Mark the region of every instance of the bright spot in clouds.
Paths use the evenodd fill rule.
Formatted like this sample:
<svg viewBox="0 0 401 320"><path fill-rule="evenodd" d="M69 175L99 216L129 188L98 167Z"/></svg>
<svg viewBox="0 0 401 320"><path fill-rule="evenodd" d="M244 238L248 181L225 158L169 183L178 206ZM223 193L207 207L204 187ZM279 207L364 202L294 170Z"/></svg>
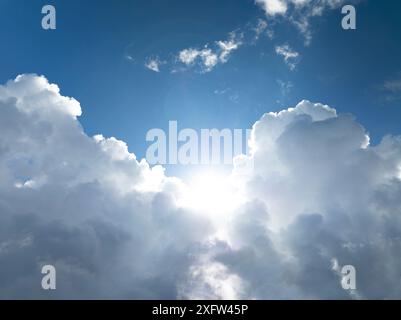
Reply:
<svg viewBox="0 0 401 320"><path fill-rule="evenodd" d="M240 204L242 198L241 198L238 186L234 178L229 174L221 171L210 169L205 169L193 173L190 177L187 182L188 187L183 197L182 205L200 212L210 217L218 219L219 218L225 217L236 207Z"/></svg>

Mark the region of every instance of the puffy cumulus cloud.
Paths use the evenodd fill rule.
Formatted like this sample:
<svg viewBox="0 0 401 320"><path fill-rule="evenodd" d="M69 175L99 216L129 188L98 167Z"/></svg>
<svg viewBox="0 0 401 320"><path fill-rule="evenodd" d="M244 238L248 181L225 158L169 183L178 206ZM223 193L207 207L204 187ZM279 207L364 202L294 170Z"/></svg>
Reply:
<svg viewBox="0 0 401 320"><path fill-rule="evenodd" d="M130 153L125 143L114 138L107 139L100 135L88 138L76 118L82 113L77 100L61 96L57 86L48 83L45 78L32 75L22 75L0 87L0 298L173 298L177 296L177 288L185 271L191 264L191 252L196 250L196 245L209 231L208 223L202 218L177 206L175 198L181 186L179 180L166 178L162 169L158 167L151 169L145 161L137 161L135 155ZM58 290L49 294L40 289L41 267L45 264L53 264L57 270Z"/></svg>
<svg viewBox="0 0 401 320"><path fill-rule="evenodd" d="M401 137L386 136L379 145L371 146L366 131L351 115L338 115L335 110L326 105L303 101L295 107L278 113L266 113L253 127L251 142L254 169L252 173L241 177L243 181L246 203L230 216L229 222L225 225L226 235L223 245L216 240L213 250L208 250L206 254L209 260L224 265L227 275L240 277L240 287L236 292L240 298L272 299L281 298L326 299L361 298L401 298L401 260L398 253L401 247L401 182L400 178L401 162ZM338 270L345 265L353 265L357 272L357 290L348 292L342 289ZM205 264L199 263L199 268L206 268ZM220 273L216 281L224 277Z"/></svg>
<svg viewBox="0 0 401 320"><path fill-rule="evenodd" d="M379 144L371 146L366 131L352 116L339 114L327 105L303 101L293 108L276 113L266 113L253 127L250 141L251 155L235 160L236 164L253 160L254 170L245 173L235 168L230 180L240 192L240 200L225 216L215 217L201 214L180 204L188 186L178 179L166 177L162 167L150 168L144 160L138 161L123 141L98 135L91 137L86 135L77 119L82 110L76 100L62 96L57 86L51 84L43 77L23 74L0 88L0 298L252 298L256 299L363 298L401 298L401 259L399 255L401 247L401 137L386 136ZM45 264L54 264L57 270L57 290L48 294L40 288L40 267ZM350 292L342 290L340 270L342 265L354 265L357 271L357 290Z"/></svg>

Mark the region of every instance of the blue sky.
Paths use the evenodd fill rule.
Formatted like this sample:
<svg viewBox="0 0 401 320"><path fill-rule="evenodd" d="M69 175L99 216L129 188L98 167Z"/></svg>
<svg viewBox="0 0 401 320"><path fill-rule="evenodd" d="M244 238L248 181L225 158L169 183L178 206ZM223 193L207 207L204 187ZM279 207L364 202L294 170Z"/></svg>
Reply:
<svg viewBox="0 0 401 320"><path fill-rule="evenodd" d="M180 128L249 128L265 112L276 111L295 105L302 99L326 103L341 113L352 113L366 128L371 135L373 143L377 143L385 134L401 134L401 115L399 85L393 91L384 89L386 83L399 83L401 76L401 23L397 17L401 4L397 1L361 1L357 6L357 31L344 31L340 25L342 16L339 8L326 11L323 15L310 20L311 43L307 46L303 36L294 25L280 17L267 17L265 12L251 0L160 1L154 0L138 1L48 1L2 0L0 14L2 25L0 32L3 48L0 53L0 81L3 83L21 73L43 74L52 82L60 86L63 95L72 96L80 101L84 112L80 120L89 135L101 133L107 136L114 136L127 142L131 151L140 158L144 157L148 144L145 140L146 132L153 128L168 128L168 120L177 120ZM232 52L227 62L219 64L209 72L200 72L194 68L172 73L174 58L184 48L201 48L227 38L230 32L249 32L262 18L274 32L273 39L264 34L256 41L250 41L250 35L240 48ZM57 31L45 31L41 29L41 7L49 3L55 5L57 12ZM300 55L295 70L291 70L275 51L276 47L285 44ZM160 65L160 72L153 72L144 66L153 56L167 63Z"/></svg>

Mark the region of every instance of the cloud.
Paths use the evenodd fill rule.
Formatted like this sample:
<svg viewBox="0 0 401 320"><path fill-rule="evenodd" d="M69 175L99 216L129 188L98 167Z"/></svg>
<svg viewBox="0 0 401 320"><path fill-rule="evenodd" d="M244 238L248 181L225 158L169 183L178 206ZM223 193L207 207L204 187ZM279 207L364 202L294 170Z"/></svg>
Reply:
<svg viewBox="0 0 401 320"><path fill-rule="evenodd" d="M178 53L170 54L173 58L161 60L158 58L148 58L145 66L149 69L155 72L160 72L160 66L167 64L171 73L176 73L180 71L193 70L200 73L207 73L212 71L220 64L224 64L228 62L233 52L239 49L243 44L243 33L239 32L230 32L226 40L221 40L206 44L201 47L193 47L182 49ZM254 34L258 31L254 30ZM263 32L261 29L259 32Z"/></svg>
<svg viewBox="0 0 401 320"><path fill-rule="evenodd" d="M312 18L323 15L325 11L337 9L346 2L343 0L257 0L254 2L263 9L269 19L276 19L277 16L284 18L284 21L288 21L294 24L304 37L306 45L309 45L312 39L312 31L310 26L310 22Z"/></svg>
<svg viewBox="0 0 401 320"><path fill-rule="evenodd" d="M187 65L189 65L193 64L199 55L200 55L201 51L194 49L183 49L179 54L179 58L181 62Z"/></svg>
<svg viewBox="0 0 401 320"><path fill-rule="evenodd" d="M397 79L397 80L390 81L386 81L384 85L384 89L389 91L392 92L400 92L401 90L401 79Z"/></svg>
<svg viewBox="0 0 401 320"><path fill-rule="evenodd" d="M401 137L386 136L377 146L370 146L367 132L349 115L338 115L334 109L322 104L303 101L295 107L276 113L265 114L253 127L251 143L254 171L248 175L242 176L246 202L231 214L229 221L223 226L226 236L225 241L218 240L205 248L204 255L197 265L197 275L202 275L213 262L223 266L225 271L215 276L215 282L232 277L227 283L240 299L388 299L401 297L401 287L396 279L401 277L401 260L398 254L401 244L401 201ZM338 273L333 268L333 261L337 261L337 269L345 265L354 265L357 271L357 290L343 291ZM194 281L194 291L202 297L225 298L219 290L210 293L211 288L205 288L203 280L198 277Z"/></svg>
<svg viewBox="0 0 401 320"><path fill-rule="evenodd" d="M253 27L254 35L254 41L256 41L260 39L261 35L265 34L267 35L269 39L273 39L274 35L274 31L271 29L266 21L262 19L258 19L258 20L257 24Z"/></svg>
<svg viewBox="0 0 401 320"><path fill-rule="evenodd" d="M290 93L294 86L292 82L288 81L278 80L276 81L279 87L280 87L281 95L284 97L288 95Z"/></svg>
<svg viewBox="0 0 401 320"><path fill-rule="evenodd" d="M218 65L227 63L231 57L232 53L243 47L254 45L260 40L262 35L266 35L271 41L274 37L276 29L283 23L290 23L294 25L303 36L305 45L309 45L312 39L312 32L310 24L312 18L323 15L325 11L335 9L345 2L342 0L255 0L256 4L260 6L266 13L266 18L248 23L242 27L229 33L226 40L219 40L198 46L189 47L182 49L176 53L169 53L173 58L166 58L166 64L169 64L171 73L176 73L180 71L193 70L200 73L207 73L213 71ZM298 63L299 53L294 51L286 44L275 46L276 52L284 57L291 70L295 69L296 64ZM158 62L148 58L147 67L156 72L160 71Z"/></svg>
<svg viewBox="0 0 401 320"><path fill-rule="evenodd" d="M322 16L326 11L333 10L338 8L345 3L345 0L255 0L255 3L263 9L266 14L266 18L250 22L243 26L229 33L226 40L219 40L198 46L193 46L182 49L177 52L170 52L168 56L164 58L163 64L168 64L171 73L176 73L181 71L192 70L201 73L207 73L213 71L219 64L223 64L228 62L233 52L243 47L254 45L260 40L262 35L267 35L268 39L273 40L275 32L282 23L289 23L295 26L304 38L304 43L307 47L312 42L313 31L311 27L311 20L316 17ZM295 59L297 58L299 54L289 49L287 45L276 47L284 57ZM152 71L159 72L161 62L157 59L147 58L146 67ZM126 58L131 61L135 61L134 57L126 54ZM291 69L295 68L297 62L289 63ZM360 0L354 0L350 3L356 3ZM294 54L297 56L290 56Z"/></svg>
<svg viewBox="0 0 401 320"><path fill-rule="evenodd" d="M242 44L241 40L235 33L231 33L228 40L224 41L216 41L215 46L213 50L207 45L202 49L190 48L181 50L178 55L178 60L183 64L188 67L200 67L201 72L209 72L213 70L218 64L222 64L227 63L230 57L231 53L239 48Z"/></svg>
<svg viewBox="0 0 401 320"><path fill-rule="evenodd" d="M177 288L182 276L191 264L191 253L209 231L208 222L197 215L177 206L175 199L181 187L180 180L165 177L161 167L150 168L145 161L138 161L124 142L99 135L92 137L86 135L77 119L81 112L80 104L74 99L61 96L57 86L49 83L45 78L32 75L22 75L0 87L0 261L0 298L173 298L177 296ZM58 290L50 294L40 289L41 267L44 263L56 266Z"/></svg>
<svg viewBox="0 0 401 320"><path fill-rule="evenodd" d="M277 46L275 47L275 51L277 55L282 56L285 62L292 71L295 70L297 64L300 56L299 53L290 48L289 45L280 45L282 46Z"/></svg>
<svg viewBox="0 0 401 320"><path fill-rule="evenodd" d="M150 59L145 63L145 67L150 70L158 73L159 71L160 73L160 66L164 63L157 58L152 58L154 59Z"/></svg>
<svg viewBox="0 0 401 320"><path fill-rule="evenodd" d="M256 0L257 5L258 4L265 10L266 14L274 16L275 15L279 14L281 15L286 13L287 11L287 1L283 0Z"/></svg>
<svg viewBox="0 0 401 320"><path fill-rule="evenodd" d="M233 39L231 39L227 41L218 41L217 44L220 50L219 58L222 63L226 63L228 60L232 51L237 50L241 44L241 42L236 40L232 38Z"/></svg>
<svg viewBox="0 0 401 320"><path fill-rule="evenodd" d="M228 100L234 103L238 103L240 98L240 97L239 93L234 90L233 89L228 87L220 90L218 89L214 90L214 94L221 96L224 96L228 98Z"/></svg>
<svg viewBox="0 0 401 320"><path fill-rule="evenodd" d="M208 72L212 70L218 63L219 59L218 55L208 48L200 50L196 49L186 49L182 50L179 54L179 60L188 67L193 65L197 62L198 58L200 59L199 64L201 65L203 72Z"/></svg>
<svg viewBox="0 0 401 320"><path fill-rule="evenodd" d="M401 74L397 79L397 77L390 80L385 81L380 87L380 89L384 94L384 98L387 102L391 102L400 100L401 98Z"/></svg>
<svg viewBox="0 0 401 320"><path fill-rule="evenodd" d="M365 129L350 115L337 114L336 110L324 104L305 101L280 112L265 114L254 124L250 141L251 154L236 161L254 160L254 171L244 173L235 168L228 182L241 193L240 202L226 216L216 219L180 204L189 186L178 178L166 177L162 167L150 168L144 159L139 161L122 140L100 136L88 137L78 121L81 111L79 103L72 98L62 96L58 87L35 75L22 75L0 87L0 298L62 298L67 299L104 298L158 299L195 298L300 299L401 298L401 257L401 137L387 136L377 145L371 146ZM50 293L40 289L40 267L45 264L54 264L57 270L57 290ZM348 292L341 288L338 270L342 265L354 265L357 272L357 292Z"/></svg>
<svg viewBox="0 0 401 320"><path fill-rule="evenodd" d="M336 299L363 297L368 298L395 298L401 296L401 286L393 281L401 276L401 260L396 253L400 248L401 222L399 218L401 211L400 193L401 189L401 137L386 136L377 146L369 146L369 138L364 128L349 115L338 115L335 110L325 105L303 101L295 107L278 113L267 113L253 127L251 145L253 150L254 172L245 180L246 199L250 200L246 206L233 215L227 242L232 244L214 255L214 259L225 265L229 272L240 277L243 284L241 297L262 298L319 298ZM358 295L342 290L338 276L332 269L332 258L342 265L355 265L357 272Z"/></svg>

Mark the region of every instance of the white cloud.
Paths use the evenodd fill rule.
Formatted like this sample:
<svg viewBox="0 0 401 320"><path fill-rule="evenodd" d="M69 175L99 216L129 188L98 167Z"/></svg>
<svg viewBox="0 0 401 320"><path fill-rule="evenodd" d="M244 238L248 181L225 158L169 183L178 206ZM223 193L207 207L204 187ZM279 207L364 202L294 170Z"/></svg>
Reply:
<svg viewBox="0 0 401 320"><path fill-rule="evenodd" d="M179 54L179 60L187 66L193 66L199 57L200 60L199 63L201 66L203 72L209 72L219 63L219 59L218 55L208 48L205 48L201 50L193 49L186 49L182 50Z"/></svg>
<svg viewBox="0 0 401 320"><path fill-rule="evenodd" d="M287 11L287 1L283 0L256 0L256 3L262 6L262 7L266 12L268 15L285 14Z"/></svg>
<svg viewBox="0 0 401 320"><path fill-rule="evenodd" d="M220 53L219 58L222 63L226 63L227 62L232 51L237 50L241 44L242 43L233 39L231 39L227 41L218 41L217 44L220 50Z"/></svg>
<svg viewBox="0 0 401 320"><path fill-rule="evenodd" d="M280 88L281 94L283 97L287 96L291 91L294 86L292 82L289 81L277 80L277 84L278 84Z"/></svg>
<svg viewBox="0 0 401 320"><path fill-rule="evenodd" d="M51 298L221 298L276 299L355 298L355 294L344 291L340 286L338 274L333 271L332 261L356 266L358 296L366 298L401 298L401 259L399 254L401 247L401 137L386 136L378 145L370 146L367 132L352 116L339 114L327 105L303 101L296 106L277 113L266 113L253 127L250 141L254 170L246 174L238 174L236 169L226 183L241 191L241 200L226 216L216 219L179 204L189 187L178 179L165 177L162 167L150 168L144 160L138 161L123 141L98 135L92 138L86 135L77 118L82 112L77 100L62 96L57 86L51 84L43 77L23 75L0 88L0 298L48 298L47 293L40 288L40 265L53 263L57 269L57 288Z"/></svg>
<svg viewBox="0 0 401 320"><path fill-rule="evenodd" d="M126 58L127 60L132 62L133 61L134 61L133 55L132 57L130 54L126 54L125 56L125 60Z"/></svg>
<svg viewBox="0 0 401 320"><path fill-rule="evenodd" d="M254 200L232 217L233 225L228 237L230 246L213 255L215 259L226 266L230 272L239 276L244 283L242 297L263 298L357 298L393 298L401 296L401 286L391 282L401 277L401 259L396 255L401 246L400 236L401 232L401 196L401 137L386 137L376 146L369 146L369 139L364 128L348 115L338 115L335 110L325 105L303 101L295 107L278 113L267 113L253 126L252 141L255 170L245 181L247 198ZM331 269L331 259L356 266L358 289L357 294L342 290L338 277Z"/></svg>
<svg viewBox="0 0 401 320"><path fill-rule="evenodd" d="M194 63L196 59L200 54L200 51L196 49L183 49L179 54L179 58L181 62L187 65L190 65Z"/></svg>
<svg viewBox="0 0 401 320"><path fill-rule="evenodd" d="M157 58L151 58L153 59L149 59L147 63L145 65L146 68L152 71L156 72L160 72L160 66L164 63Z"/></svg>
<svg viewBox="0 0 401 320"><path fill-rule="evenodd" d="M380 85L379 90L382 91L384 100L386 102L395 102L401 100L401 75L396 76L398 77L394 77L391 79L387 80L382 84Z"/></svg>
<svg viewBox="0 0 401 320"><path fill-rule="evenodd" d="M310 25L310 21L313 17L320 16L327 10L333 10L338 8L345 3L345 0L256 0L256 2L265 12L268 18L273 19L277 16L284 17L284 21L289 21L293 23L305 38L305 44L309 45L312 39L312 31Z"/></svg>
<svg viewBox="0 0 401 320"><path fill-rule="evenodd" d="M281 23L292 23L304 37L304 43L307 47L312 41L313 31L311 27L311 19L322 15L327 11L336 9L345 3L345 0L255 0L255 3L261 7L266 13L266 18L258 20L229 33L226 40L220 40L200 46L195 46L182 49L177 53L169 54L175 58L167 58L162 62L157 59L148 59L145 66L152 71L159 72L161 64L169 64L171 74L187 70L190 68L201 73L206 73L212 71L217 66L228 62L233 52L244 46L255 44L260 39L262 35L266 34L270 40L274 38L275 31ZM291 57L292 54L300 55L290 50L287 45L283 47L277 46L281 53L290 54L287 59L296 59L297 57ZM289 65L291 69L295 68L296 62L290 62ZM132 56L127 55L127 59L134 60ZM288 49L285 53L283 50Z"/></svg>
<svg viewBox="0 0 401 320"><path fill-rule="evenodd" d="M242 44L241 40L236 37L235 33L231 33L229 39L225 41L217 41L213 50L207 45L202 49L191 48L185 49L179 52L178 56L178 60L182 63L189 67L200 67L201 72L209 72L213 70L218 64L222 64L227 63L230 57L231 53L239 48Z"/></svg>
<svg viewBox="0 0 401 320"><path fill-rule="evenodd" d="M211 49L205 49L200 52L200 56L202 59L203 64L205 68L205 71L210 71L216 66L219 61L217 54L213 53Z"/></svg>
<svg viewBox="0 0 401 320"><path fill-rule="evenodd" d="M213 70L218 64L222 64L227 63L233 51L237 50L242 44L241 40L242 34L238 35L234 32L231 32L227 40L216 41L213 45L206 44L202 49L193 48L189 48L181 50L178 54L177 60L183 64L187 67L194 68L198 68L202 72L209 72Z"/></svg>
<svg viewBox="0 0 401 320"><path fill-rule="evenodd" d="M401 79L395 79L397 80L386 81L383 86L383 90L384 89L391 92L400 92L401 90Z"/></svg>
<svg viewBox="0 0 401 320"><path fill-rule="evenodd" d="M24 74L0 87L0 261L0 298L46 298L48 294L40 288L40 265L53 264L57 269L57 290L52 294L52 298L114 298L122 297L143 298L171 298L177 296L177 288L185 272L191 265L190 253L193 245L203 240L209 232L208 222L194 213L178 207L175 200L182 184L179 180L165 177L160 167L150 168L145 161L137 161L135 155L129 152L126 144L114 138L107 139L100 135L91 138L86 135L76 117L82 113L77 100L61 96L58 87L48 83L45 78Z"/></svg>
<svg viewBox="0 0 401 320"><path fill-rule="evenodd" d="M299 53L290 48L289 45L283 45L281 46L276 46L275 50L278 55L282 56L285 62L291 70L295 69L298 62L300 56Z"/></svg>
<svg viewBox="0 0 401 320"><path fill-rule="evenodd" d="M258 41L261 36L261 35L265 34L267 35L269 39L273 39L274 35L274 31L271 29L266 21L262 19L258 19L258 21L256 25L253 29L254 33L254 41Z"/></svg>
<svg viewBox="0 0 401 320"><path fill-rule="evenodd" d="M400 298L401 288L397 280L401 277L401 260L398 254L401 244L401 222L399 218L401 214L401 137L385 137L378 146L369 146L369 139L363 127L348 115L338 115L335 110L326 105L303 101L295 107L276 113L265 114L253 127L251 144L253 152L254 170L250 175L241 177L248 202L231 214L230 220L223 227L226 231L224 241L218 240L205 248L204 256L197 265L198 275L212 263L224 265L224 273L217 276L216 282L233 276L240 277L229 288L235 288L237 297L251 299L319 299ZM333 260L344 265L354 265L357 272L357 289L349 292L342 289L338 273L333 271ZM201 297L225 297L217 290L203 286L204 281L193 277L194 291Z"/></svg>

